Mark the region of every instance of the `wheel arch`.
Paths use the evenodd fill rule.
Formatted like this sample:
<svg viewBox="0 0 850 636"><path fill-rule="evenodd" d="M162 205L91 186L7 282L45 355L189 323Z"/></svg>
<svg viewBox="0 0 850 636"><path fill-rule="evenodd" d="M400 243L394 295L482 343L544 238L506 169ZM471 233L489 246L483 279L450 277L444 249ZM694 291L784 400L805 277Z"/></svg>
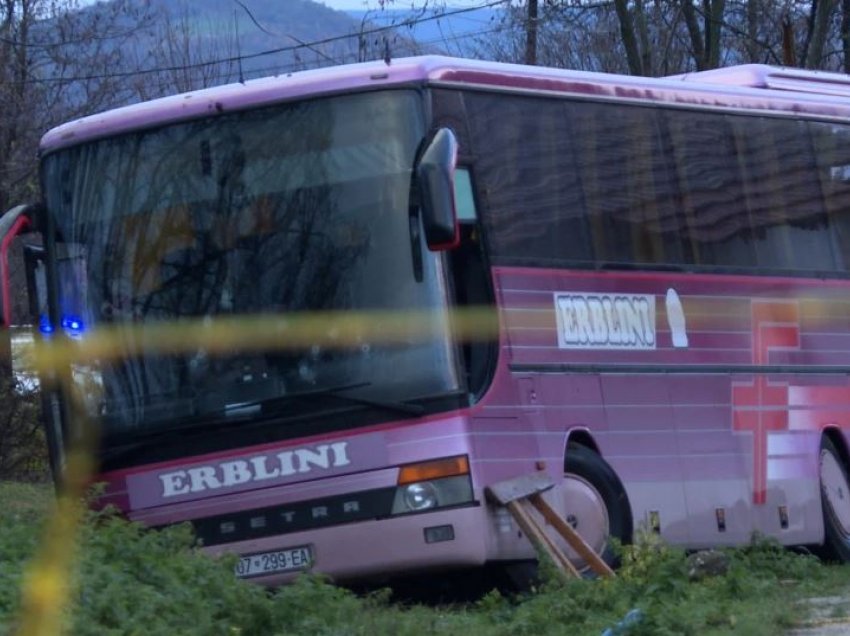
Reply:
<svg viewBox="0 0 850 636"><path fill-rule="evenodd" d="M580 446L592 451L601 457L603 456L596 441L590 431L585 427L576 427L568 431L564 445L563 460L563 467L566 471L570 446Z"/></svg>

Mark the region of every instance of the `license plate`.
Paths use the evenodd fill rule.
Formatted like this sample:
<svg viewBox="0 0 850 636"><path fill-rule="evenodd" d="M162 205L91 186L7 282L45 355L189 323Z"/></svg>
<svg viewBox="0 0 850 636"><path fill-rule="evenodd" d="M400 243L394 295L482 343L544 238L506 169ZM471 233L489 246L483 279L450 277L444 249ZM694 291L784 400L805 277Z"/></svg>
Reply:
<svg viewBox="0 0 850 636"><path fill-rule="evenodd" d="M241 556L235 567L236 577L245 578L275 573L280 573L308 569L312 564L312 553L309 546L302 546L281 550Z"/></svg>

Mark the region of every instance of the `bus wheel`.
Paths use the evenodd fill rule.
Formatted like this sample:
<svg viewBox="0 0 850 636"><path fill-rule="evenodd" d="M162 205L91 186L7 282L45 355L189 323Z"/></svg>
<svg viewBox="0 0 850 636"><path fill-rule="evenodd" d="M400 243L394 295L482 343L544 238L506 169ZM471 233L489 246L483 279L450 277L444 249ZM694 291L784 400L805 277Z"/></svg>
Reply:
<svg viewBox="0 0 850 636"><path fill-rule="evenodd" d="M825 536L822 555L828 559L844 562L850 562L850 480L844 463L838 450L830 439L824 435L821 442L820 459L820 481L825 530Z"/></svg>
<svg viewBox="0 0 850 636"><path fill-rule="evenodd" d="M565 480L561 489L567 521L598 554L610 565L616 565L616 561L609 539L614 538L623 544L631 543L632 534L632 521L629 503L621 482L609 464L595 452L583 446L571 445L568 450L565 466ZM586 571L590 566L570 548L566 548L568 556L580 571Z"/></svg>

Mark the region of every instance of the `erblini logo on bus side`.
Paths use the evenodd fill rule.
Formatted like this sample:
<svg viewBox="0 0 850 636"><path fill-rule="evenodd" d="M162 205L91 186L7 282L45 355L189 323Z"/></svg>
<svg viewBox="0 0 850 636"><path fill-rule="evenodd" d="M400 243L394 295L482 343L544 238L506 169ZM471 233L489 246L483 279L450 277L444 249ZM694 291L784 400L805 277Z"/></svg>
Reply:
<svg viewBox="0 0 850 636"><path fill-rule="evenodd" d="M554 295L559 347L563 349L622 349L643 350L656 348L655 305L655 295L630 295L594 294L557 291Z"/></svg>
<svg viewBox="0 0 850 636"><path fill-rule="evenodd" d="M288 450L272 455L260 455L164 473L158 475L162 488L162 497L166 498L209 490L217 490L247 483L279 479L298 474L308 473L315 468L326 469L350 465L350 461L347 454L347 441Z"/></svg>

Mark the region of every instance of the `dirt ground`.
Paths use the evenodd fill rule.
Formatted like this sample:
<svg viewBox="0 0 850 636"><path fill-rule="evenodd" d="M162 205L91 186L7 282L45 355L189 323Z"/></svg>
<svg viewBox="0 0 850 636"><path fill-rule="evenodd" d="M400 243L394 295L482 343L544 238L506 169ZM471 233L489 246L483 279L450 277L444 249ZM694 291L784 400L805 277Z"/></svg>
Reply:
<svg viewBox="0 0 850 636"><path fill-rule="evenodd" d="M808 599L800 602L802 614L809 617L801 621L801 626L788 632L788 636L833 636L850 634L850 597L844 596L833 596Z"/></svg>

